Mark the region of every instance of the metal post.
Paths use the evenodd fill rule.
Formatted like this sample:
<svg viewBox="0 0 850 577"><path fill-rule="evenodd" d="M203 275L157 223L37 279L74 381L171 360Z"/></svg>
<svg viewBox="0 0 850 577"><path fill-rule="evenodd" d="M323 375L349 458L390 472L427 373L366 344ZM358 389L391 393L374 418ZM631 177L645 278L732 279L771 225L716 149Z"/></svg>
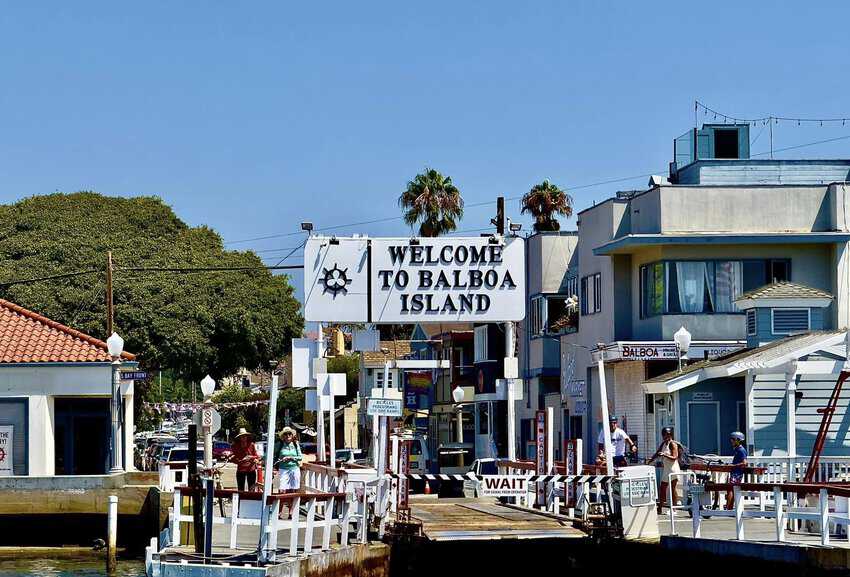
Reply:
<svg viewBox="0 0 850 577"><path fill-rule="evenodd" d="M554 407L547 407L546 410L546 461L546 473L549 474L553 473L555 465L554 460Z"/></svg>
<svg viewBox="0 0 850 577"><path fill-rule="evenodd" d="M261 517L259 551L259 559L264 562L268 559L267 545L269 536L266 530L269 519L269 512L268 499L272 491L274 457L273 453L275 435L276 417L276 412L278 397L278 377L275 366L273 372L270 394L268 425L268 445L265 452L265 471L264 480L263 499L261 507Z"/></svg>
<svg viewBox="0 0 850 577"><path fill-rule="evenodd" d="M606 460L606 474L610 476L614 475L613 454L613 449L609 424L609 416L607 394L604 360L604 344L599 343L599 356L597 365L598 369L600 394L600 398L602 417L602 424L604 443L604 449Z"/></svg>
<svg viewBox="0 0 850 577"><path fill-rule="evenodd" d="M118 473L123 471L122 462L122 446L120 434L120 412L121 408L120 371L121 362L120 357L114 358L111 365L112 387L111 414L111 464L110 473Z"/></svg>
<svg viewBox="0 0 850 577"><path fill-rule="evenodd" d="M197 472L197 426L191 423L188 427L188 484L190 489L193 520L193 529L195 549L195 553L203 553L203 543L204 534L202 525L201 510L200 484ZM175 503L175 510L179 511L183 503ZM175 542L179 543L180 535L174 535Z"/></svg>
<svg viewBox="0 0 850 577"><path fill-rule="evenodd" d="M317 390L317 458L319 462L326 462L325 441L324 412L322 405L322 396L321 391ZM319 359L324 358L324 344L323 327L322 323L318 323L317 336L317 355Z"/></svg>
<svg viewBox="0 0 850 577"><path fill-rule="evenodd" d="M329 444L330 448L329 463L331 467L336 467L336 459L335 455L336 447L336 436L334 391L330 389L329 400Z"/></svg>
<svg viewBox="0 0 850 577"><path fill-rule="evenodd" d="M514 388L512 379L508 379L506 374L506 383L507 389L506 393L507 405L508 445L508 459L512 461L516 460L516 413ZM515 323L510 321L505 323L505 340L506 358L515 358Z"/></svg>
<svg viewBox="0 0 850 577"><path fill-rule="evenodd" d="M116 557L117 549L117 528L118 506L118 497L114 495L110 495L108 499L108 525L107 546L106 569L107 573L111 575L115 573L117 568L117 561Z"/></svg>
<svg viewBox="0 0 850 577"><path fill-rule="evenodd" d="M214 504L214 482L211 476L205 480L206 490L204 513L205 511L204 524L205 535L204 540L204 559L205 563L212 558L212 536L213 526Z"/></svg>
<svg viewBox="0 0 850 577"><path fill-rule="evenodd" d="M796 480L796 474L792 473L794 469L794 460L796 457L796 366L793 362L786 372L786 423L787 453L789 461L789 482Z"/></svg>

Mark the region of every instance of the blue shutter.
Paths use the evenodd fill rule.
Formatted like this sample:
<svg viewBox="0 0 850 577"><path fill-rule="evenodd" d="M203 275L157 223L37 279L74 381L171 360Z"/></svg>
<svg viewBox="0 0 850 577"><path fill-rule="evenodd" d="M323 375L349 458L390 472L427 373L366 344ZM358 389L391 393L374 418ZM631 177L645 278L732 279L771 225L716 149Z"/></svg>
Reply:
<svg viewBox="0 0 850 577"><path fill-rule="evenodd" d="M755 309L748 309L746 313L747 335L751 336L756 334L757 330L756 312Z"/></svg>
<svg viewBox="0 0 850 577"><path fill-rule="evenodd" d="M772 332L775 334L788 334L798 332L809 331L809 313L808 309L773 309L773 323Z"/></svg>

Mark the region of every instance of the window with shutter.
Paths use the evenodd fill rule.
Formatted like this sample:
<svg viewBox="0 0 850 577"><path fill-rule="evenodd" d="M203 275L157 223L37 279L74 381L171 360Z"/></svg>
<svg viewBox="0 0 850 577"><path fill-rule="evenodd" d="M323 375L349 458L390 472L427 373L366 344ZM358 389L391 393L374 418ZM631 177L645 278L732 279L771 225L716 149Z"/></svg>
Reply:
<svg viewBox="0 0 850 577"><path fill-rule="evenodd" d="M749 309L746 313L747 335L755 335L757 331L756 310L754 309Z"/></svg>

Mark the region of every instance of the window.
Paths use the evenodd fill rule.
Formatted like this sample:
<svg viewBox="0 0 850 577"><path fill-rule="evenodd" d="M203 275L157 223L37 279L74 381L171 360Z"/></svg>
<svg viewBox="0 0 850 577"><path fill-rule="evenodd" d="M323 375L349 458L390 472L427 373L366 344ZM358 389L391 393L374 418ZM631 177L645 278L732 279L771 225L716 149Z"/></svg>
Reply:
<svg viewBox="0 0 850 577"><path fill-rule="evenodd" d="M746 311L746 317L747 335L750 336L755 335L757 332L756 309L750 309Z"/></svg>
<svg viewBox="0 0 850 577"><path fill-rule="evenodd" d="M383 388L384 369L380 369L374 369L375 380L375 388ZM387 387L391 389L394 385L394 370L389 370L388 375L388 380Z"/></svg>
<svg viewBox="0 0 850 577"><path fill-rule="evenodd" d="M574 310L570 310L567 305L567 301L572 295L557 294L559 295L539 295L532 298L531 302L530 319L531 335L557 334L571 332L576 332L578 320Z"/></svg>
<svg viewBox="0 0 850 577"><path fill-rule="evenodd" d="M565 289L564 291L567 296L574 296L578 297L579 292L578 285L578 277L573 276L567 279L565 283Z"/></svg>
<svg viewBox="0 0 850 577"><path fill-rule="evenodd" d="M601 272L596 274L587 276L581 279L581 293L580 298L581 314L584 316L597 313L601 311Z"/></svg>
<svg viewBox="0 0 850 577"><path fill-rule="evenodd" d="M763 286L775 280L790 280L790 261L786 259L764 260L749 260L667 261L648 264L640 267L641 305L641 316L644 318L660 314L682 314L739 313L734 301L744 292Z"/></svg>
<svg viewBox="0 0 850 577"><path fill-rule="evenodd" d="M488 325L483 326L475 327L474 332L474 362L488 361Z"/></svg>
<svg viewBox="0 0 850 577"><path fill-rule="evenodd" d="M772 309L772 334L788 334L808 331L810 326L810 312L808 308L790 309Z"/></svg>
<svg viewBox="0 0 850 577"><path fill-rule="evenodd" d="M482 402L478 404L478 434L483 435L489 434L489 402Z"/></svg>
<svg viewBox="0 0 850 577"><path fill-rule="evenodd" d="M738 129L714 129L714 147L715 151L714 158L721 159L735 159L739 158L738 143Z"/></svg>

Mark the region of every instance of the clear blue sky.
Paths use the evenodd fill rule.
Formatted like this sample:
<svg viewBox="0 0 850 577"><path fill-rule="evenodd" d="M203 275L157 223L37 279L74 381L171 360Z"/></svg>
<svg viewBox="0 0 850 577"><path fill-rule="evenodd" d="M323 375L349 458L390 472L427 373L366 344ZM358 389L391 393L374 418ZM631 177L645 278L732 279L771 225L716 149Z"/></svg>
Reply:
<svg viewBox="0 0 850 577"><path fill-rule="evenodd" d="M313 220L317 227L398 216L396 200L406 181L427 164L452 176L468 204L519 195L544 177L568 188L624 177L664 172L672 154L672 139L693 125L693 98L732 115L850 116L847 38L836 24L850 20L848 3L765 3L762 9L741 1L704 4L569 2L277 2L58 2L8 4L0 14L0 203L49 192L91 189L110 195L160 195L187 223L213 226L228 241L297 231L300 220ZM774 145L782 147L850 134L850 126L807 127L778 125ZM619 190L644 186L643 176L629 181L572 190L578 210ZM786 157L850 157L850 139L789 152ZM299 236L228 245L265 251L297 246ZM339 231L405 235L409 230L398 220ZM468 209L461 230L484 228L495 206ZM754 153L768 149L766 132L753 145ZM519 202L511 201L507 214L517 216Z"/></svg>

